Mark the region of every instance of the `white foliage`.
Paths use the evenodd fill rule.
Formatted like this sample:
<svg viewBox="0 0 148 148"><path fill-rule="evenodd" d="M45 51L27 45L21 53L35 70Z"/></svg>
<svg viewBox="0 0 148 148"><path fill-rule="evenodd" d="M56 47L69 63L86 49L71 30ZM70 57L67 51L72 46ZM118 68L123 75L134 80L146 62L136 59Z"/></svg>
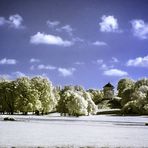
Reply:
<svg viewBox="0 0 148 148"><path fill-rule="evenodd" d="M67 106L68 110L71 115L77 115L75 114L82 115L87 115L87 108L88 104L86 100L79 94L76 92L72 91L68 91L67 93L68 99Z"/></svg>
<svg viewBox="0 0 148 148"><path fill-rule="evenodd" d="M144 85L143 85L141 86L140 86L138 90L143 93L146 94L147 94L148 90L148 86Z"/></svg>

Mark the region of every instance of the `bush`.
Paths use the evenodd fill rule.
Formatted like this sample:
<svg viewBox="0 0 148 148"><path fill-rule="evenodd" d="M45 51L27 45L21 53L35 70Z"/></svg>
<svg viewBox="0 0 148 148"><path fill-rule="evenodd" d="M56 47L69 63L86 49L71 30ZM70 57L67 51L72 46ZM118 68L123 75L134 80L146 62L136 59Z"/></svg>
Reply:
<svg viewBox="0 0 148 148"><path fill-rule="evenodd" d="M16 121L14 118L6 117L5 116L4 121Z"/></svg>

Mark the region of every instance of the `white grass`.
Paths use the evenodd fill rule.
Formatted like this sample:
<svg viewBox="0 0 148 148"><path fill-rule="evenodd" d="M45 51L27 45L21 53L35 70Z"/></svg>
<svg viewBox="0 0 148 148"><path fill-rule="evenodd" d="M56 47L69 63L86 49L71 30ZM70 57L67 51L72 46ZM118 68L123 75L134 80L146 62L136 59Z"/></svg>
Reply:
<svg viewBox="0 0 148 148"><path fill-rule="evenodd" d="M3 119L7 115L0 115L0 147L4 146L5 147L18 146L16 147L30 146L34 147L41 146L45 147L52 146L65 146L65 147L69 146L76 147L83 146L106 147L148 147L148 126L144 126L145 122L148 122L148 117L131 117L111 116L103 115L84 117L74 118L76 117L60 117L59 114L51 114L53 115L41 116L30 116L32 115L25 116L17 115L11 116L18 120L16 121L3 121Z"/></svg>

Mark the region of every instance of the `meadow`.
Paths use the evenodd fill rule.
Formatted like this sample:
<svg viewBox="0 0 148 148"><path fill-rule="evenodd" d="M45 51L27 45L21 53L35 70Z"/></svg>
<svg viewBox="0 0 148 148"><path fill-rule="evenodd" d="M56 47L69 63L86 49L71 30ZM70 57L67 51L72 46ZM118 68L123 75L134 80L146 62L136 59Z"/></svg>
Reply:
<svg viewBox="0 0 148 148"><path fill-rule="evenodd" d="M17 121L4 121L3 119L9 115L0 115L0 147L148 147L148 126L145 126L145 124L148 120L148 116L126 116L104 115L83 116L79 117L62 117L57 113L53 113L53 114L41 116L31 115L10 115Z"/></svg>

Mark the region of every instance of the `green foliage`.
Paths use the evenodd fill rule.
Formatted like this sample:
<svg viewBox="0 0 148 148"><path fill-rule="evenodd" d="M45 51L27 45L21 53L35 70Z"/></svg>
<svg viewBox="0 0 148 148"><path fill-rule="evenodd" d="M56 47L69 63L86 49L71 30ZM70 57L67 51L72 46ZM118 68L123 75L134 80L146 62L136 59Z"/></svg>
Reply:
<svg viewBox="0 0 148 148"><path fill-rule="evenodd" d="M98 105L98 109L111 109L111 107L110 100L102 100Z"/></svg>
<svg viewBox="0 0 148 148"><path fill-rule="evenodd" d="M27 77L21 77L23 78L19 78L15 81L17 93L17 108L19 111L25 113L23 114L27 114L27 112L32 112L33 110L33 103L34 101L32 97L32 93L30 79Z"/></svg>
<svg viewBox="0 0 148 148"><path fill-rule="evenodd" d="M54 92L52 84L48 79L40 77L35 77L31 79L31 81L33 88L35 88L37 90L38 94L38 105L40 106L36 106L37 110L42 110L42 114L50 112L55 109L56 103L57 105L57 100L55 99ZM39 101L41 102L41 107L39 102Z"/></svg>
<svg viewBox="0 0 148 148"><path fill-rule="evenodd" d="M122 107L123 105L122 112L124 114L137 114L141 115L144 114L148 114L148 79L145 78L145 79L138 80L134 85L132 88L125 89L122 94Z"/></svg>
<svg viewBox="0 0 148 148"><path fill-rule="evenodd" d="M121 97L117 97L117 96L113 98L109 101L110 104L110 106L112 109L119 108L117 109L121 108L121 102L122 98Z"/></svg>
<svg viewBox="0 0 148 148"><path fill-rule="evenodd" d="M118 96L121 97L122 97L122 93L123 93L125 89L132 88L134 86L135 82L133 80L127 78L119 80L117 87L118 92Z"/></svg>
<svg viewBox="0 0 148 148"><path fill-rule="evenodd" d="M0 86L0 106L1 112L4 112L2 113L7 112L13 114L16 109L16 93L15 82L13 81L1 81Z"/></svg>
<svg viewBox="0 0 148 148"><path fill-rule="evenodd" d="M86 115L91 114L95 114L97 109L96 106L92 100L90 93L86 92L81 86L66 86L61 90L60 95L60 99L58 103L57 110L57 111L61 113L61 115L65 115L68 114L74 116Z"/></svg>
<svg viewBox="0 0 148 148"><path fill-rule="evenodd" d="M144 78L139 80L135 83L134 87L135 86L134 88L136 89L140 87L141 86L148 86L148 79L146 78Z"/></svg>
<svg viewBox="0 0 148 148"><path fill-rule="evenodd" d="M53 110L54 110L57 103L55 96L56 92L53 91L53 87L51 83L48 79L40 77L35 77L31 79L30 79L27 77L22 77L20 78L19 78L14 81L0 81L0 111L3 112L7 112L12 114L15 112L21 112L25 114L27 114L27 112L35 112L36 110L43 113L42 114L52 111Z"/></svg>
<svg viewBox="0 0 148 148"><path fill-rule="evenodd" d="M122 114L148 114L148 79L146 78L139 80L135 82L129 79L121 79L118 83L117 90L118 88L118 95L110 99L104 99L103 96L104 96L103 91L98 90L90 89L86 91L83 87L79 86L66 86L62 89L59 87L53 87L52 83L46 78L40 77L35 77L31 79L27 77L22 77L13 81L9 81L4 79L0 79L0 112L12 114L15 112L21 112L25 114L29 112L33 112L39 114L45 114L53 111L57 111L62 114L66 115L66 114L74 116L87 115L92 114L96 114L97 109L96 104L98 107L98 109L105 109L122 108Z"/></svg>
<svg viewBox="0 0 148 148"><path fill-rule="evenodd" d="M87 108L88 104L86 100L85 101L84 97L82 97L79 93L75 93L75 92L70 90L66 92L64 93L66 93L65 96L65 97L69 97L67 98L68 102L67 100L66 105L68 112L69 115L77 116L82 115L86 115L87 113Z"/></svg>
<svg viewBox="0 0 148 148"><path fill-rule="evenodd" d="M89 92L92 98L92 99L97 106L102 100L103 98L103 91L91 89L87 90L87 92Z"/></svg>
<svg viewBox="0 0 148 148"><path fill-rule="evenodd" d="M122 108L127 102L131 101L134 90L135 89L131 88L127 87L129 88L125 88L121 94L121 99L122 97L121 103Z"/></svg>

